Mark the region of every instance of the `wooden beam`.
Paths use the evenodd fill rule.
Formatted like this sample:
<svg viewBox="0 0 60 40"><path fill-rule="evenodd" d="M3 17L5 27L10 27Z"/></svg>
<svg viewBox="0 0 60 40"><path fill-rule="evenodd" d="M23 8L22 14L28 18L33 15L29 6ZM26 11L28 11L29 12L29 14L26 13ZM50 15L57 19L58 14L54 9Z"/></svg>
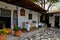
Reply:
<svg viewBox="0 0 60 40"><path fill-rule="evenodd" d="M18 6L23 7L34 11L39 12L48 12L46 10L42 9L42 8L31 1L29 0L0 0L10 4L12 4L17 6L17 2L18 4Z"/></svg>

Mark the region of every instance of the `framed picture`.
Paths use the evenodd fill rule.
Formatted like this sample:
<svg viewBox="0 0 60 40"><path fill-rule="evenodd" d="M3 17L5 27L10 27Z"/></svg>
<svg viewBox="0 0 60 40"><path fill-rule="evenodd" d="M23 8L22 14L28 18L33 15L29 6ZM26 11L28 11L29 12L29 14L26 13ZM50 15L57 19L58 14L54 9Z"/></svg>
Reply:
<svg viewBox="0 0 60 40"><path fill-rule="evenodd" d="M25 9L21 9L20 12L20 16L25 16Z"/></svg>

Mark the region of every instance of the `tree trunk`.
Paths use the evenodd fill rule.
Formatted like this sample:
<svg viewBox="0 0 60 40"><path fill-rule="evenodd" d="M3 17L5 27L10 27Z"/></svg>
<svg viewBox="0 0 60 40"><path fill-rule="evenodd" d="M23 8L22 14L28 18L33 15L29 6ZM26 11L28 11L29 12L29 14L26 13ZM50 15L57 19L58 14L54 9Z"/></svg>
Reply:
<svg viewBox="0 0 60 40"><path fill-rule="evenodd" d="M44 1L44 10L45 8L45 0Z"/></svg>
<svg viewBox="0 0 60 40"><path fill-rule="evenodd" d="M52 3L50 3L48 7L47 11L49 11L49 9L52 5Z"/></svg>
<svg viewBox="0 0 60 40"><path fill-rule="evenodd" d="M44 8L43 5L43 0L41 0L41 7Z"/></svg>

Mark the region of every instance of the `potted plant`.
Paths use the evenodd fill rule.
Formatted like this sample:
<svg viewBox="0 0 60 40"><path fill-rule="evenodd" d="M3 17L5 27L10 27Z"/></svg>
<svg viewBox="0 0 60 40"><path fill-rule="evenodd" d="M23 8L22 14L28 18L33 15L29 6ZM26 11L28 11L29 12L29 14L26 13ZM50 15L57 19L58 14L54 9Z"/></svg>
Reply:
<svg viewBox="0 0 60 40"><path fill-rule="evenodd" d="M7 30L9 32L6 34L11 34L12 33L12 29L10 28L3 28L3 30Z"/></svg>
<svg viewBox="0 0 60 40"><path fill-rule="evenodd" d="M33 20L32 22L34 29L36 25L36 21Z"/></svg>
<svg viewBox="0 0 60 40"><path fill-rule="evenodd" d="M32 21L32 23L36 23L36 21Z"/></svg>
<svg viewBox="0 0 60 40"><path fill-rule="evenodd" d="M0 29L0 40L6 40L6 33L8 33L8 31L3 29Z"/></svg>
<svg viewBox="0 0 60 40"><path fill-rule="evenodd" d="M22 33L20 29L22 28L19 27L15 27L13 28L14 34L14 36L18 36L17 37L21 36Z"/></svg>
<svg viewBox="0 0 60 40"><path fill-rule="evenodd" d="M4 26L6 26L4 22L3 25L3 29L8 31L9 32L6 34L11 34L12 33L12 29L11 28L7 28Z"/></svg>
<svg viewBox="0 0 60 40"><path fill-rule="evenodd" d="M11 34L12 33L12 29L11 28L7 28L5 29L9 32L6 34Z"/></svg>

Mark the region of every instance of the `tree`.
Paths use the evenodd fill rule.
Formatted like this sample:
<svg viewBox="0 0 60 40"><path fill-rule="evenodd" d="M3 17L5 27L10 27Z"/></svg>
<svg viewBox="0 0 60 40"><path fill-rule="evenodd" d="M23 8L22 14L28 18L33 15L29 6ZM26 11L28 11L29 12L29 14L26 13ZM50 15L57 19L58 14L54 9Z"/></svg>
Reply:
<svg viewBox="0 0 60 40"><path fill-rule="evenodd" d="M60 0L31 0L41 7L45 9L45 6L48 2L49 4L47 10L48 12L49 10L49 8L55 3L59 1Z"/></svg>
<svg viewBox="0 0 60 40"><path fill-rule="evenodd" d="M54 3L58 2L59 0L31 0L44 9L47 10L48 13L49 9ZM42 22L46 23L48 25L49 22L48 21L46 22L46 19L49 19L47 17L49 17L49 16L45 15L42 13L41 17L42 19L41 18ZM48 5L47 9L45 9L46 8L46 4L48 4L49 3L49 5ZM45 18L46 18L46 19ZM48 22L48 23L47 22Z"/></svg>

